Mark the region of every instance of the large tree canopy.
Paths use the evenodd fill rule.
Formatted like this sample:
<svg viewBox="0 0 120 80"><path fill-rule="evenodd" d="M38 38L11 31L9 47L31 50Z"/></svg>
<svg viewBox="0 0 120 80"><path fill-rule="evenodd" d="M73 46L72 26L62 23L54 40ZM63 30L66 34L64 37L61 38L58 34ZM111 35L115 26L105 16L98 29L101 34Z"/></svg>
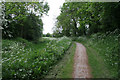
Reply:
<svg viewBox="0 0 120 80"><path fill-rule="evenodd" d="M11 3L7 2L5 3L3 3L4 8L3 11L5 15L5 19L3 23L3 26L1 27L5 28L3 30L3 38L11 38L20 37L30 40L36 40L42 35L43 25L41 18L43 14L47 14L47 13L49 9L48 4L45 2L9 2Z"/></svg>
<svg viewBox="0 0 120 80"><path fill-rule="evenodd" d="M119 27L120 25L119 20L120 22L120 18L119 16L120 12L119 7L120 9L120 3L106 3L102 2L98 3L89 3L91 2L84 3L86 2L82 3L78 2L79 3L74 2L70 3L72 2L66 2L68 3L64 3L61 9L61 12L59 16L57 17L56 26L54 29L54 35L59 36L65 35L68 36L77 36L90 34L100 32L112 31ZM88 25L87 27L85 26Z"/></svg>

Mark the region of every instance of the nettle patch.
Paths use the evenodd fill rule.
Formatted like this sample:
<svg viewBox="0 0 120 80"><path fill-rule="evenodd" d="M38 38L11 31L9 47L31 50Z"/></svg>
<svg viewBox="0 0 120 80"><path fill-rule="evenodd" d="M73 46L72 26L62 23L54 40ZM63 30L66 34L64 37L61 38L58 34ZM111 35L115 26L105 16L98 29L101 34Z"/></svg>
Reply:
<svg viewBox="0 0 120 80"><path fill-rule="evenodd" d="M61 59L65 52L70 46L72 41L68 38L66 37L62 37L64 38L59 38L56 40L51 40L47 43L46 47L42 49L38 49L37 51L32 48L26 48L24 44L24 43L19 42L17 41L3 40L3 50L2 59L2 63L3 69L2 67L3 74L2 72L3 79L11 79L9 78L16 79L22 78L25 79L36 79L43 78L57 61ZM30 45L32 45L31 43Z"/></svg>

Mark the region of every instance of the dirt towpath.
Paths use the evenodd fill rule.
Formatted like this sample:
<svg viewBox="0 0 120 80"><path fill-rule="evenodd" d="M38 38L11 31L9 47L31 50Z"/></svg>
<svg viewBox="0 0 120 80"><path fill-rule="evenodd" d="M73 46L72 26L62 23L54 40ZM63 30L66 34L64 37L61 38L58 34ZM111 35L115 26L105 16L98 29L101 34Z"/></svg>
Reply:
<svg viewBox="0 0 120 80"><path fill-rule="evenodd" d="M86 48L81 44L80 43L76 43L76 50L74 58L74 65L73 78L92 78L90 67L88 63L88 57L86 52Z"/></svg>

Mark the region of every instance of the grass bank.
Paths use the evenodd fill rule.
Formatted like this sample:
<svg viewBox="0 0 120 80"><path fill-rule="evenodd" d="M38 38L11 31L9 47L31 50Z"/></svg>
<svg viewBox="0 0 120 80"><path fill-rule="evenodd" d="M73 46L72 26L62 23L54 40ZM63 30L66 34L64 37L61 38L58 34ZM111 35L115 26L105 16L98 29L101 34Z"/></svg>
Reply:
<svg viewBox="0 0 120 80"><path fill-rule="evenodd" d="M74 42L72 45L63 57L61 61L60 59L60 62L54 67L53 68L46 77L47 78L72 78L73 69L74 61L74 55L76 47L76 45Z"/></svg>
<svg viewBox="0 0 120 80"><path fill-rule="evenodd" d="M112 74L113 75L111 71L112 70L109 70L108 66L104 61L105 57L104 57L99 54L99 52L98 52L93 48L92 48L86 44L84 44L87 50L88 58L89 63L92 69L92 72L93 78L113 78Z"/></svg>
<svg viewBox="0 0 120 80"><path fill-rule="evenodd" d="M44 78L44 76L48 74L49 70L60 60L61 60L65 53L65 51L67 51L70 46L72 42L69 38L65 37L64 37L54 40L44 39L36 44L33 43L26 40L20 38L13 40L3 40L3 47L2 52L3 50L2 59L2 63L3 69L2 67L3 74L2 72L3 79L27 79L27 80L31 79L36 80L34 79L39 79Z"/></svg>
<svg viewBox="0 0 120 80"><path fill-rule="evenodd" d="M119 32L120 31L116 30L112 32L100 33L94 34L88 37L85 36L77 38L73 38L73 40L81 43L87 48L87 52L90 66L91 66L93 78L118 78L119 76L119 71L120 73L118 65L120 60L119 57L119 52L120 48L118 38L120 38Z"/></svg>

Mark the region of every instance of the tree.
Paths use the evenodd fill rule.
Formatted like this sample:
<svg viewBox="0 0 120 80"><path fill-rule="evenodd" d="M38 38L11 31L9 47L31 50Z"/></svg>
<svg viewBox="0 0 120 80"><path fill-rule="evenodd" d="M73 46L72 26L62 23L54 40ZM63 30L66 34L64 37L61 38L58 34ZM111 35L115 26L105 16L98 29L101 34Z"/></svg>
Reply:
<svg viewBox="0 0 120 80"><path fill-rule="evenodd" d="M49 9L48 5L47 3L39 2L16 2L18 3L11 2L13 3L5 2L7 3L3 3L4 7L5 7L4 11L5 15L5 20L2 26L4 28L3 33L3 38L13 38L20 37L30 40L38 40L39 37L41 37L43 28L43 24L41 18L43 14L47 14L47 13Z"/></svg>
<svg viewBox="0 0 120 80"><path fill-rule="evenodd" d="M52 37L52 36L49 32L48 34L47 32L46 37Z"/></svg>
<svg viewBox="0 0 120 80"><path fill-rule="evenodd" d="M89 34L89 35L94 33L101 32L103 33L107 31L113 31L119 27L120 25L119 21L120 21L119 15L120 13L119 7L120 9L120 3L106 3L102 2L94 3L87 2L89 3L79 3L71 2L73 3L68 2L66 3L64 3L61 9L61 12L59 16L57 17L56 28L54 31L55 34L61 34L63 37L63 35L68 36L78 36L85 35ZM85 28L86 24L90 26L87 29L86 26Z"/></svg>

